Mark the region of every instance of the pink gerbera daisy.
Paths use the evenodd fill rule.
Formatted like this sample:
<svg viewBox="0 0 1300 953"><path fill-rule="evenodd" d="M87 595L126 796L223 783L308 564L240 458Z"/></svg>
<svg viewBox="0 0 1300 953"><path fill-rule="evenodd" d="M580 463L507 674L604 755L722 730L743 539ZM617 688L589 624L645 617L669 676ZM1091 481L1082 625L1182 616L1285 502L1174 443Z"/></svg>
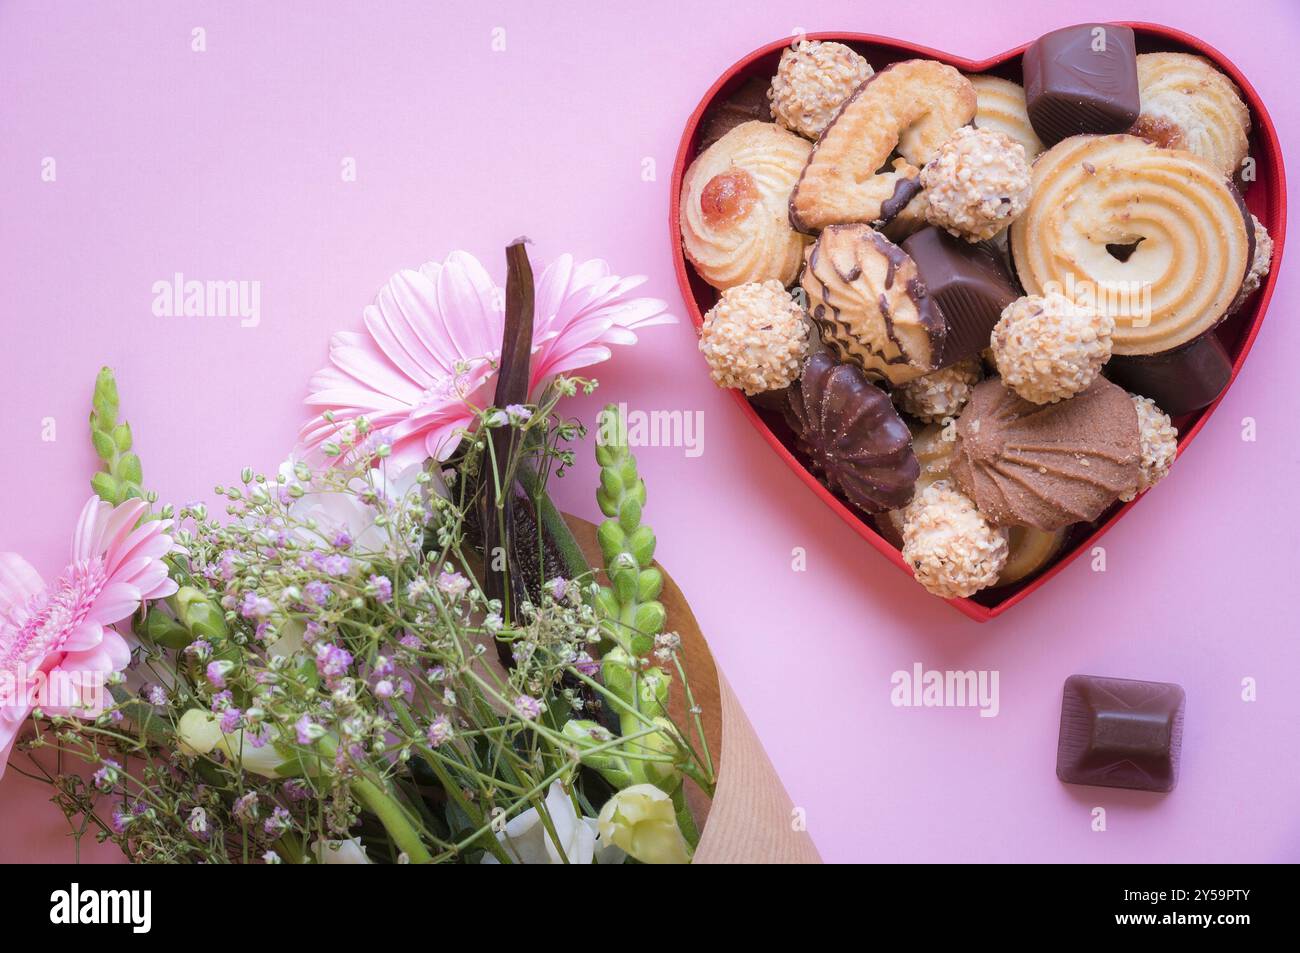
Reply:
<svg viewBox="0 0 1300 953"><path fill-rule="evenodd" d="M476 258L458 250L441 263L429 262L418 270L403 270L391 278L364 313L365 332L339 332L330 339L330 365L312 377L307 403L321 412L302 429L303 443L312 450L335 438L359 417L365 417L378 440L388 443L398 464L449 457L475 418L471 408L491 405L504 328L503 294ZM577 263L566 254L549 265L537 280L530 394L555 375L601 362L611 357L610 344L636 344L636 329L677 322L662 300L630 296L647 279L612 275L603 259ZM324 419L324 412L332 412L333 422Z"/></svg>
<svg viewBox="0 0 1300 953"><path fill-rule="evenodd" d="M177 591L162 557L173 548L168 519L140 522L147 504L135 498L116 507L92 497L83 509L73 539L71 561L58 581L48 588L31 564L15 553L0 553L0 776L19 728L36 702L52 714L96 714L91 690L102 687L104 675L123 670L131 658L126 640L109 626L132 615L144 601L165 597ZM59 703L49 704L37 695L42 681L49 689L58 683Z"/></svg>

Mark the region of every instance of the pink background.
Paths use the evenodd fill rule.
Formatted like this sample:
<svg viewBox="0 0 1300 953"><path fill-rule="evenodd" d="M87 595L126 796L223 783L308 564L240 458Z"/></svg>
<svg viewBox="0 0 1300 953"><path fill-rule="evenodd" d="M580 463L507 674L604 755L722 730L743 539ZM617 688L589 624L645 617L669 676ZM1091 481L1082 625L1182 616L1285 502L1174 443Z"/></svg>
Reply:
<svg viewBox="0 0 1300 953"><path fill-rule="evenodd" d="M308 375L323 362L330 331L358 326L361 309L390 272L466 247L502 276L503 244L524 232L538 261L566 250L651 276L650 289L679 307L666 234L668 180L683 121L715 77L744 52L796 28L876 32L982 57L1080 19L1147 19L1200 34L1241 66L1267 102L1289 153L1298 146L1294 76L1300 9L1285 0L1228 7L1220 0L969 3L721 3L147 3L53 4L0 2L0 279L5 337L0 353L0 446L7 447L0 548L21 551L49 576L58 571L94 464L83 427L94 373L103 362L116 368L149 485L173 502L205 497L245 465L271 470L293 444ZM981 627L923 593L814 499L708 380L689 325L654 330L600 371L600 397L648 410L703 410L705 453L689 459L680 447L640 450L662 560L682 586L826 859L840 861L1300 861L1300 706L1294 686L1300 651L1289 609L1300 528L1295 504L1297 284L1284 273L1247 370L1170 478L1107 537L1108 572L1094 573L1083 559L1005 617ZM1065 786L1053 776L1061 684L1073 672L1178 681L1189 695L1181 784L1169 797ZM69 860L72 847L44 789L11 772L0 784L0 860ZM150 285L179 271L192 278L261 281L261 326L241 329L232 318L154 318ZM1002 713L891 707L890 674L919 662L931 669L998 669ZM557 494L570 511L595 517L590 452ZM207 52L190 51L191 28L207 29ZM1092 807L1108 809L1108 831L1091 831ZM1258 701L1240 700L1242 678L1258 680ZM356 158L357 182L340 181L343 157ZM57 181L41 182L42 158L57 160ZM1242 418L1257 420L1258 441L1241 440ZM807 571L791 570L793 548L807 551ZM57 440L41 441L45 417L56 419ZM505 28L506 51L492 51L493 28ZM600 404L595 397L576 407L589 421ZM642 181L647 157L658 177Z"/></svg>

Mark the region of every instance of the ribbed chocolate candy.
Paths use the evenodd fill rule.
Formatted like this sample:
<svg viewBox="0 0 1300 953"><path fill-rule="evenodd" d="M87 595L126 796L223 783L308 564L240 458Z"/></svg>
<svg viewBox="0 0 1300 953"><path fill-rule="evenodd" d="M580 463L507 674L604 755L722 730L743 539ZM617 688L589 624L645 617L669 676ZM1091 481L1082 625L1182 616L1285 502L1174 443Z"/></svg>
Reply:
<svg viewBox="0 0 1300 953"><path fill-rule="evenodd" d="M969 357L973 357L989 346L991 333L1004 308L1021 296L1001 255L990 243L970 243L931 225L908 237L900 246L914 262L927 294L937 307L946 327L942 350L936 363L940 367L949 366Z"/></svg>
<svg viewBox="0 0 1300 953"><path fill-rule="evenodd" d="M1151 399L1168 415L1177 416L1203 408L1216 400L1230 382L1233 368L1231 357L1212 331L1181 348L1152 355L1114 356L1103 370L1107 377L1128 390Z"/></svg>
<svg viewBox="0 0 1300 953"><path fill-rule="evenodd" d="M797 438L799 449L810 458L813 467L823 475L828 485L866 513L876 513L905 505L911 499L920 468L912 449L910 432L885 392L870 383L856 366L838 363L829 353L818 352L806 360L799 381L791 387L787 418Z"/></svg>
<svg viewBox="0 0 1300 953"><path fill-rule="evenodd" d="M1075 675L1066 680L1063 692L1057 759L1057 775L1063 782L1161 792L1171 791L1177 783L1185 702L1185 691L1177 684L1091 676Z"/></svg>

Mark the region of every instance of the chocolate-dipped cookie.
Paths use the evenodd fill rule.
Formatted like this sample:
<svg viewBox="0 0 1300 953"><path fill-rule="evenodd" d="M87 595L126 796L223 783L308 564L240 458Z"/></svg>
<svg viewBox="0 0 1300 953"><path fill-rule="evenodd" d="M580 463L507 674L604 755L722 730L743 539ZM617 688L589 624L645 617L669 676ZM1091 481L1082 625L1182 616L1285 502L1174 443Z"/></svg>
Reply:
<svg viewBox="0 0 1300 953"><path fill-rule="evenodd" d="M787 419L796 436L799 449L808 456L814 469L823 475L830 488L842 494L853 505L869 514L903 506L911 499L920 468L911 447L911 433L884 392L872 384L856 366L837 362L828 352L818 352L807 358L799 381L790 388Z"/></svg>
<svg viewBox="0 0 1300 953"><path fill-rule="evenodd" d="M918 276L916 263L901 249L866 224L830 225L808 251L801 284L808 297L809 313L820 329L823 341L843 360L852 362L869 374L899 385L938 368L947 328Z"/></svg>

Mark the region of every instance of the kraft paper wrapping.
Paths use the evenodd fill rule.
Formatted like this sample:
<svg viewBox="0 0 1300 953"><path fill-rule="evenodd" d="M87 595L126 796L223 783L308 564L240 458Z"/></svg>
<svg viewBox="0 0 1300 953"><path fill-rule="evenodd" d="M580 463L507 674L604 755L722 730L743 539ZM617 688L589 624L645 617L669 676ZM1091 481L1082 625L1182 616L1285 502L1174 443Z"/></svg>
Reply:
<svg viewBox="0 0 1300 953"><path fill-rule="evenodd" d="M808 834L795 828L792 803L733 691L716 668L706 640L681 590L661 565L665 584L660 599L667 611L667 628L680 634L694 701L701 709L704 732L718 778L712 803L698 790L687 791L702 832L694 863L820 863L820 858ZM593 524L570 515L568 522L591 565L603 564ZM690 718L680 682L675 679L671 699L671 714L677 725L688 726Z"/></svg>

